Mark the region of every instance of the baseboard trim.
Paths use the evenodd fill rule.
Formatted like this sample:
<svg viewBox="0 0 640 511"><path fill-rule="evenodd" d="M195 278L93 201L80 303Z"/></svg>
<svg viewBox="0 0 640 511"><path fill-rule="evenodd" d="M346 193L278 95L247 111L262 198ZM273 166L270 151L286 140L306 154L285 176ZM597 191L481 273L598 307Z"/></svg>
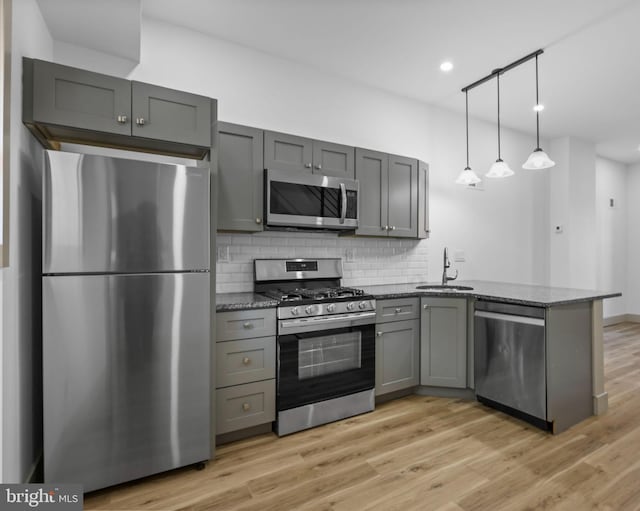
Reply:
<svg viewBox="0 0 640 511"><path fill-rule="evenodd" d="M603 326L609 326L625 322L640 323L640 314L620 314L622 315L611 316L603 319Z"/></svg>
<svg viewBox="0 0 640 511"><path fill-rule="evenodd" d="M470 400L476 401L475 391L473 389L463 388L435 387L433 386L419 386L415 391L416 394L425 396L429 396Z"/></svg>

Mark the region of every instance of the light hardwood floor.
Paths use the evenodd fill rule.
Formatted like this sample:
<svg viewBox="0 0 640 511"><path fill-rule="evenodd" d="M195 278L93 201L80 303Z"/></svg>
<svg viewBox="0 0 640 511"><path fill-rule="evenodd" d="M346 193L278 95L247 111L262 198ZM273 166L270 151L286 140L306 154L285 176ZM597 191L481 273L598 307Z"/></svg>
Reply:
<svg viewBox="0 0 640 511"><path fill-rule="evenodd" d="M555 437L475 402L431 397L412 396L378 406L374 412L281 438L268 434L222 446L217 450L217 459L200 472L189 467L85 496L86 510L164 510L168 511L235 510L277 511L294 510L404 510L475 511L484 510L587 510L628 511L640 509L640 325L627 323L605 328L605 387L609 394L609 410L605 415L591 418Z"/></svg>

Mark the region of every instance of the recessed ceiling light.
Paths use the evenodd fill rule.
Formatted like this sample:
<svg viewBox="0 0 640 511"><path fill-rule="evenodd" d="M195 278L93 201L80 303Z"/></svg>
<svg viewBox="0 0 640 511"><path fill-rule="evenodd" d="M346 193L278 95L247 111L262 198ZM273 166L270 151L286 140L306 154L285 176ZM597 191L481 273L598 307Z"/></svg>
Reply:
<svg viewBox="0 0 640 511"><path fill-rule="evenodd" d="M453 69L453 65L452 62L448 61L443 61L440 66L440 70L444 72L448 72L452 70Z"/></svg>
<svg viewBox="0 0 640 511"><path fill-rule="evenodd" d="M536 104L533 108L534 111L538 112L543 111L545 107L544 106L543 104Z"/></svg>

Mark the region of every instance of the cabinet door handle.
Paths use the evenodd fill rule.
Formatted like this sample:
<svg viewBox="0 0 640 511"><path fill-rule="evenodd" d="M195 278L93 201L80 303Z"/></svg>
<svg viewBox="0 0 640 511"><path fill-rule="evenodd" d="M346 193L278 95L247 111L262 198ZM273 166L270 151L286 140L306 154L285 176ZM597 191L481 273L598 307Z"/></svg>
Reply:
<svg viewBox="0 0 640 511"><path fill-rule="evenodd" d="M249 403L246 402L242 404L242 407L243 411L249 411L251 407Z"/></svg>
<svg viewBox="0 0 640 511"><path fill-rule="evenodd" d="M242 361L244 365L249 365L249 364L251 361L252 360L248 357L244 357Z"/></svg>
<svg viewBox="0 0 640 511"><path fill-rule="evenodd" d="M308 168L312 168L312 164L311 163L307 163L303 165L305 166L303 167Z"/></svg>
<svg viewBox="0 0 640 511"><path fill-rule="evenodd" d="M262 223L262 219L258 217L258 218L255 219L256 224L260 224Z"/></svg>
<svg viewBox="0 0 640 511"><path fill-rule="evenodd" d="M378 331L376 335L379 337L380 337L384 334L383 333L382 331Z"/></svg>
<svg viewBox="0 0 640 511"><path fill-rule="evenodd" d="M395 230L396 228L396 226L390 226L390 230Z"/></svg>
<svg viewBox="0 0 640 511"><path fill-rule="evenodd" d="M318 170L321 170L322 169L322 165L319 164L314 167Z"/></svg>
<svg viewBox="0 0 640 511"><path fill-rule="evenodd" d="M245 322L243 325L243 326L245 329L249 329L253 327L253 324L250 322Z"/></svg>
<svg viewBox="0 0 640 511"><path fill-rule="evenodd" d="M381 228L384 230L389 230L389 226L387 225L386 225Z"/></svg>
<svg viewBox="0 0 640 511"><path fill-rule="evenodd" d="M125 115L118 115L117 118L117 122L121 124L125 124L127 121L127 116Z"/></svg>
<svg viewBox="0 0 640 511"><path fill-rule="evenodd" d="M141 117L136 119L136 123L138 126L142 126L145 125L145 119Z"/></svg>
<svg viewBox="0 0 640 511"><path fill-rule="evenodd" d="M425 304L424 306L423 304L423 309L427 310L429 307L429 305Z"/></svg>

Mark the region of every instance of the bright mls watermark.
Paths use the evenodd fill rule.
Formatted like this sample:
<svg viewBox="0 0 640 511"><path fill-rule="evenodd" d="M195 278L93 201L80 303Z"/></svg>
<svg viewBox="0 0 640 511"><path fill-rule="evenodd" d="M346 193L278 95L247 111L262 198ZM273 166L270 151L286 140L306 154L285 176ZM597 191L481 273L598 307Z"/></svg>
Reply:
<svg viewBox="0 0 640 511"><path fill-rule="evenodd" d="M0 484L0 511L18 511L38 509L48 511L81 511L83 507L83 493L81 485L65 484Z"/></svg>

